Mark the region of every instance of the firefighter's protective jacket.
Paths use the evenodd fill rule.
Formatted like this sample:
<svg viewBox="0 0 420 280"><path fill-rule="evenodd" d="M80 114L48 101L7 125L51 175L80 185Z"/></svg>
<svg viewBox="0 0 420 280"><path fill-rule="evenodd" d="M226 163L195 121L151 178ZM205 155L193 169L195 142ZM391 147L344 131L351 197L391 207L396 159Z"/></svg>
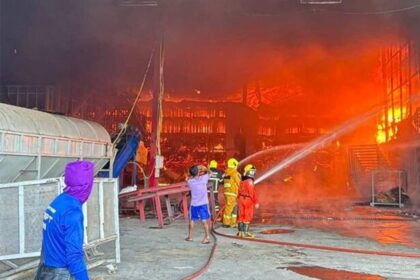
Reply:
<svg viewBox="0 0 420 280"><path fill-rule="evenodd" d="M239 172L235 169L231 168L229 168L225 171L224 180L224 192L225 196L232 196L237 197L238 193L238 191L241 181L241 176Z"/></svg>
<svg viewBox="0 0 420 280"><path fill-rule="evenodd" d="M258 202L253 181L252 179L247 179L243 181L242 180L239 190L238 194L239 216L238 221L241 222L248 223L252 221L253 217L253 211L254 205L258 203Z"/></svg>
<svg viewBox="0 0 420 280"><path fill-rule="evenodd" d="M238 191L241 179L240 173L236 169L232 168L228 168L225 173L224 178L224 195L226 203L224 212L223 217L223 222L224 226L228 226L235 227L237 224L237 199Z"/></svg>

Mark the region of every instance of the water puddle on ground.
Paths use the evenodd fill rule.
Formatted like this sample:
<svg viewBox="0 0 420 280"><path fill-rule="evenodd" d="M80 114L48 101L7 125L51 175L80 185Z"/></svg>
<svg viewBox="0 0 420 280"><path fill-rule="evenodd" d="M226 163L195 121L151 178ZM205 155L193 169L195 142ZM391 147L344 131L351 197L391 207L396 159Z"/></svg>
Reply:
<svg viewBox="0 0 420 280"><path fill-rule="evenodd" d="M345 207L338 205L334 207L327 203L326 205L295 205L287 207L283 205L273 208L267 208L257 212L253 223L265 225L273 225L292 226L302 228L314 228L338 233L344 236L352 237L367 238L375 241L381 244L391 245L391 244L407 246L413 248L420 248L420 225L419 220L401 216L399 210L391 209L382 209L370 207L363 207L357 206ZM265 234L288 233L287 232L277 231L271 232L260 232Z"/></svg>
<svg viewBox="0 0 420 280"><path fill-rule="evenodd" d="M287 267L287 269L299 274L310 277L316 278L322 280L335 280L339 279L344 280L361 280L359 279L368 280L384 280L384 278L378 275L374 275L361 273L350 272L341 270L332 269L321 267L313 266L305 267Z"/></svg>
<svg viewBox="0 0 420 280"><path fill-rule="evenodd" d="M286 229L272 229L268 230L260 231L261 234L268 234L266 235L275 234L285 234L292 233L296 232L294 230Z"/></svg>

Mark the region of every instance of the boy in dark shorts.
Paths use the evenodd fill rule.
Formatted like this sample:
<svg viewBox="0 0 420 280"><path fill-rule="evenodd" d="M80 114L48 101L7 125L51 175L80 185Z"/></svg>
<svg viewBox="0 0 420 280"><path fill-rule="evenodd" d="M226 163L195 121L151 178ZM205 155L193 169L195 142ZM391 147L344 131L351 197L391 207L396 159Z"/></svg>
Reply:
<svg viewBox="0 0 420 280"><path fill-rule="evenodd" d="M209 206L208 196L207 189L207 185L209 177L209 173L206 167L199 165L193 165L189 170L190 178L186 181L191 191L190 221L189 224L188 235L185 241L192 241L192 239L195 222L201 220L204 228L205 234L204 238L202 241L203 244L209 244L210 242L209 226L208 221L210 219Z"/></svg>

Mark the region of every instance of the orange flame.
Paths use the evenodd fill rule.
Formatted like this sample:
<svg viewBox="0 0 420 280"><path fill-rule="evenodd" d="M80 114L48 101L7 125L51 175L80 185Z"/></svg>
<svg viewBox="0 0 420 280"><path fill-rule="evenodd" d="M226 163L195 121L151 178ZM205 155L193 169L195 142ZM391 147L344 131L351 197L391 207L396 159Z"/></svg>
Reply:
<svg viewBox="0 0 420 280"><path fill-rule="evenodd" d="M385 116L385 114L382 115L381 120L377 127L377 131L376 140L378 144L384 143L396 138L397 132L398 132L398 128L396 126L392 126L393 124L397 124L407 117L407 108L403 106L402 110L401 108L393 108L395 109L389 108L387 112L387 116ZM386 132L386 123L392 127L388 127L388 137L387 139Z"/></svg>

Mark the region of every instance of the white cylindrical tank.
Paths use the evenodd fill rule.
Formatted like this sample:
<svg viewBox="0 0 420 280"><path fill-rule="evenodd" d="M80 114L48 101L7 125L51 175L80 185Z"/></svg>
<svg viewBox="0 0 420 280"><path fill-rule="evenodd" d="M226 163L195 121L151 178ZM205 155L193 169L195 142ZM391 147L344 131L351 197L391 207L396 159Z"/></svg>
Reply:
<svg viewBox="0 0 420 280"><path fill-rule="evenodd" d="M33 180L59 177L63 175L65 164L70 161L82 159L94 161L96 171L100 170L110 159L112 155L110 136L102 126L96 123L79 119L9 105L0 103L0 184L11 182Z"/></svg>

